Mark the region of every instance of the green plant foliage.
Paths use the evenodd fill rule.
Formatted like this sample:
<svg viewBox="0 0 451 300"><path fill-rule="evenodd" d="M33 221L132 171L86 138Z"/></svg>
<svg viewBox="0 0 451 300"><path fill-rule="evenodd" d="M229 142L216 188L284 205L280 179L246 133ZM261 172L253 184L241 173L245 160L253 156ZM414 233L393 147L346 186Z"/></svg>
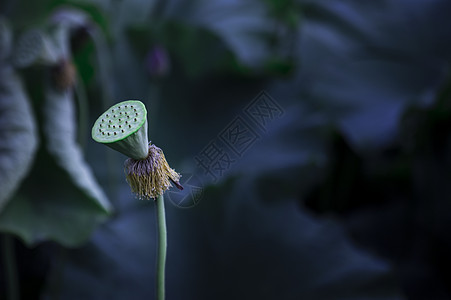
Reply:
<svg viewBox="0 0 451 300"><path fill-rule="evenodd" d="M11 60L18 67L24 68L34 65L42 65L45 70L41 73L47 79L39 78L40 82L35 79L30 87L31 97L35 103L34 107L39 115L40 127L43 134L41 146L38 152L38 157L20 190L14 193L31 166L33 155L37 147L37 133L27 94L10 64L1 68L1 112L6 115L2 118L3 130L2 135L5 145L2 155L2 185L2 211L0 217L0 230L18 235L27 245L35 245L43 241L52 240L70 247L78 246L87 240L95 227L111 213L112 207L85 160L82 150L77 142L77 113L73 93L73 71L67 62L70 58L70 34L74 28L85 26L86 22L74 22L86 19L79 18L74 21L71 14L59 15L54 21L51 30L42 29L27 31L19 40ZM81 115L82 123L87 120ZM46 86L36 89L32 86Z"/></svg>
<svg viewBox="0 0 451 300"><path fill-rule="evenodd" d="M4 18L0 16L0 61L2 61L6 59L11 53L12 43L12 35L11 30L8 23Z"/></svg>
<svg viewBox="0 0 451 300"><path fill-rule="evenodd" d="M0 212L1 212L19 186L22 180L27 174L33 162L35 152L37 148L38 140L35 120L26 94L20 79L10 66L2 66L0 69L0 137L1 141L0 154Z"/></svg>
<svg viewBox="0 0 451 300"><path fill-rule="evenodd" d="M82 190L83 192L105 212L111 212L111 206L102 190L98 185L89 167L84 161L82 152L76 141L76 127L74 101L70 93L65 92L61 92L52 87L48 87L45 95L46 101L44 111L45 120L44 129L49 153L53 155L58 165L67 172L71 179L72 183Z"/></svg>
<svg viewBox="0 0 451 300"><path fill-rule="evenodd" d="M35 164L27 179L23 182L21 190L15 195L5 208L0 216L0 231L12 233L18 236L29 246L35 246L44 241L54 241L68 247L80 246L88 240L92 232L100 222L104 221L108 215L105 210L106 204L100 203L91 195L92 191L83 186L79 188L80 182L87 182L88 178L79 180L75 183L66 170L60 167L54 158L42 147L38 152Z"/></svg>
<svg viewBox="0 0 451 300"><path fill-rule="evenodd" d="M32 29L22 35L18 41L16 46L14 50L13 62L16 67L21 68L28 67L35 64L51 65L56 64L59 57L57 50L53 42L47 34L42 30L36 29Z"/></svg>
<svg viewBox="0 0 451 300"><path fill-rule="evenodd" d="M317 220L305 213L300 212L288 200L277 206L255 209L258 204L245 200L253 197L254 189L238 198L224 193L222 186L208 191L200 206L196 210L189 212L169 206L167 220L171 219L168 244L167 286L176 288L167 290L167 298L209 299L251 298L272 299L298 299L302 297L309 299L402 299L389 274L389 265L355 248L336 223ZM121 299L128 296L131 287L135 292L134 297L143 298L154 294L154 274L156 247L155 230L155 219L147 217L155 213L149 205L138 209L128 210L121 218L111 223L84 249L73 253L64 275L63 298L74 299L79 297ZM122 282L121 287L112 290L108 282ZM91 272L94 268L102 275L93 277ZM225 213L224 208L234 206L235 210ZM202 240L209 234L217 240ZM122 264L122 257L129 257L128 263ZM380 284L384 286L384 293L379 292ZM317 259L317 251L321 251L321 259ZM245 253L241 248L243 244L247 245ZM90 262L82 258L91 256ZM234 285L233 289L229 288L230 283Z"/></svg>

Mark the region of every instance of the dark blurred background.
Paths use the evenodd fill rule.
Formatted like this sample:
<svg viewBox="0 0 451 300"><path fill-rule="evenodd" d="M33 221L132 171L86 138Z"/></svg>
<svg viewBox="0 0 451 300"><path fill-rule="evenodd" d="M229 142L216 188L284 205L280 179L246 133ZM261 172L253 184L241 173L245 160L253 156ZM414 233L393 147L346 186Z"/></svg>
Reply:
<svg viewBox="0 0 451 300"><path fill-rule="evenodd" d="M444 0L315 1L301 0L170 0L166 1L74 0L0 0L0 299L155 299L156 231L154 202L138 200L130 192L123 175L124 156L91 140L91 127L98 115L116 102L136 98L147 104L150 141L163 149L170 165L183 175L184 193L173 189L165 194L168 228L167 299L451 299L451 2Z"/></svg>

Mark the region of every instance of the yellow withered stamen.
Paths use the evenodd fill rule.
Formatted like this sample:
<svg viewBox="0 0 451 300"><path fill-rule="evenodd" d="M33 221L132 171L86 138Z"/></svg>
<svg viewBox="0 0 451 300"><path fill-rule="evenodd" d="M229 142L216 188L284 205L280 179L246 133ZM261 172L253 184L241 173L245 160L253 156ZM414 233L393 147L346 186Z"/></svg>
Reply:
<svg viewBox="0 0 451 300"><path fill-rule="evenodd" d="M148 157L143 160L137 160L130 158L125 161L125 169L126 179L130 186L133 193L137 195L139 199L155 199L172 186L171 181L175 183L179 187L180 174L179 174L168 165L162 150L154 145L150 145L149 148Z"/></svg>

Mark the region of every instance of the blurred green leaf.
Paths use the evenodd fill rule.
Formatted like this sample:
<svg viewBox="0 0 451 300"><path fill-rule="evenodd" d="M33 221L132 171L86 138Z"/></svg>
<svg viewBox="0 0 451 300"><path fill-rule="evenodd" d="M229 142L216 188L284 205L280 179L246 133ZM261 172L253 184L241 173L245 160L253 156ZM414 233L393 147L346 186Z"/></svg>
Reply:
<svg viewBox="0 0 451 300"><path fill-rule="evenodd" d="M106 219L107 215L103 209L81 189L74 185L67 172L58 166L55 160L41 147L36 159L36 163L29 176L24 182L23 187L6 207L0 216L0 230L18 235L28 246L34 246L42 242L50 240L57 242L67 247L76 247L86 242L98 224Z"/></svg>
<svg viewBox="0 0 451 300"><path fill-rule="evenodd" d="M12 46L12 34L8 23L6 19L0 15L0 61L2 61L7 58L10 54Z"/></svg>
<svg viewBox="0 0 451 300"><path fill-rule="evenodd" d="M16 44L14 49L13 60L15 66L19 68L25 68L30 66L39 64L44 65L54 65L60 58L60 54L54 42L48 34L44 30L32 28L21 35Z"/></svg>
<svg viewBox="0 0 451 300"><path fill-rule="evenodd" d="M291 95L296 94L306 107L319 112L344 132L346 138L357 151L369 151L373 149L380 149L394 140L398 134L397 127L404 111L411 106L425 106L430 105L438 86L445 78L451 51L451 42L443 37L450 27L439 25L447 21L445 1L435 4L419 1L414 6L392 2L385 5L374 3L315 1L308 1L303 7L304 11L303 21L297 37L296 63L301 67L291 80L276 83L278 92L282 95ZM429 14L419 13L422 9ZM409 32L419 32L411 36ZM411 14L413 19L405 17ZM437 18L431 19L432 14Z"/></svg>
<svg viewBox="0 0 451 300"><path fill-rule="evenodd" d="M82 151L77 143L77 121L75 118L76 112L73 95L73 86L62 87L55 84L55 81L61 81L56 77L63 78L70 75L66 75L68 65L62 64L59 68L58 73L54 73L51 81L47 81L45 93L44 115L45 119L44 124L44 132L46 137L47 147L48 151L54 156L58 165L68 173L73 183L79 188L86 193L87 196L98 204L106 212L110 212L112 208L101 188L95 179L89 167L84 160ZM89 21L88 17L81 11L70 9L62 9L53 14L52 21L58 26L54 32L56 45L61 51L63 55L63 59L69 60L71 56L70 52L70 34L72 30L84 27L88 25ZM79 121L83 124L87 122L86 116L80 113Z"/></svg>
<svg viewBox="0 0 451 300"><path fill-rule="evenodd" d="M228 52L225 46L217 35L210 31L201 27L197 27L187 24L172 22L168 22L164 27L159 38L168 49L169 51L184 69L188 76L193 77L208 74L219 69L221 61L226 56Z"/></svg>
<svg viewBox="0 0 451 300"><path fill-rule="evenodd" d="M276 204L263 206L258 201L254 190L244 193L239 180L210 190L197 208L183 211L168 204L168 224L169 231L167 273L168 298L175 299L353 299L393 300L402 298L395 285L388 264L369 255L353 246L337 223L313 218L303 211L298 209L293 201L282 201ZM65 299L122 299L126 298L139 299L150 298L154 295L156 242L153 203L147 202L126 212L99 232L88 246L71 254L62 276L63 287L61 297ZM111 282L119 282L113 290Z"/></svg>
<svg viewBox="0 0 451 300"><path fill-rule="evenodd" d="M1 142L0 151L0 212L4 207L8 201L19 186L21 181L27 173L33 161L38 142L35 120L21 81L10 66L0 66L0 138Z"/></svg>
<svg viewBox="0 0 451 300"><path fill-rule="evenodd" d="M73 183L85 193L93 201L106 212L110 212L112 208L101 188L95 179L89 167L84 160L82 152L76 141L77 137L76 132L76 126L74 102L71 91L59 91L52 87L48 87L46 95L46 102L44 110L45 120L44 129L46 137L48 151L54 156L58 165L68 173Z"/></svg>
<svg viewBox="0 0 451 300"><path fill-rule="evenodd" d="M198 0L188 5L183 1L175 1L166 7L164 17L173 20L177 20L200 28L204 28L216 34L238 58L240 62L246 65L256 67L267 59L271 55L268 42L261 37L272 33L273 25L271 21L266 18L267 13L267 9L263 3L258 1L216 0Z"/></svg>
<svg viewBox="0 0 451 300"><path fill-rule="evenodd" d="M45 145L40 148L38 158L32 171L21 189L14 198L5 208L0 217L0 230L13 233L20 237L30 246L46 240L53 240L69 247L79 246L88 239L93 229L111 213L112 207L93 175L91 169L85 161L80 147L77 143L77 127L75 103L73 97L71 71L66 68L70 66L70 38L71 30L77 27L82 26L87 22L83 15L75 14L70 11L65 11L54 17L55 27L50 31L55 48L59 50L59 59L56 65L45 68L40 74L45 76L47 80L42 79L38 83L34 77L31 91L37 108L41 114L40 118ZM81 111L78 119L83 123L89 122ZM65 82L66 86L61 86L61 82ZM14 114L10 115L20 121Z"/></svg>
<svg viewBox="0 0 451 300"><path fill-rule="evenodd" d="M89 167L84 160L81 150L76 142L76 127L74 103L70 91L59 92L52 87L48 87L43 108L44 123L43 127L45 144L40 148L32 171L24 182L22 188L4 210L0 216L0 230L16 234L20 237L30 246L46 240L52 240L69 247L78 246L87 241L95 227L107 217L111 211L112 207L94 177Z"/></svg>

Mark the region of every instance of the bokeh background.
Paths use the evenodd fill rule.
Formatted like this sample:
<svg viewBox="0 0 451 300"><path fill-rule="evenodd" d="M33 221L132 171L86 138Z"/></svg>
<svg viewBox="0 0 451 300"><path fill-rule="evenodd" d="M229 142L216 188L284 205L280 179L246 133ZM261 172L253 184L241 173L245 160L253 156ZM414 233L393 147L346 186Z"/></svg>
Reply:
<svg viewBox="0 0 451 300"><path fill-rule="evenodd" d="M166 196L168 231L167 299L451 299L451 3L446 0L311 1L307 0L160 0L149 1L91 0L0 0L0 208L1 254L0 299L155 299L156 228L154 202L137 200L130 192L123 175L124 156L91 140L90 129L97 116L114 103L128 99L139 99L148 106L149 140L164 150L170 165L183 175L184 194L172 189Z"/></svg>

